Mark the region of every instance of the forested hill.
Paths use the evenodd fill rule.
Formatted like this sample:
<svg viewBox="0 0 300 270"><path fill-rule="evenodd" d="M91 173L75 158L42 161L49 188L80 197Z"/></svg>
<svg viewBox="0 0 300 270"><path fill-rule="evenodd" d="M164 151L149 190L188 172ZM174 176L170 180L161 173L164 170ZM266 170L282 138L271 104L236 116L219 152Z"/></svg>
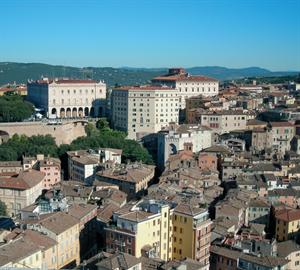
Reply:
<svg viewBox="0 0 300 270"><path fill-rule="evenodd" d="M100 67L86 67L82 68L66 66L61 66L36 63L24 63L0 62L0 86L9 83L25 83L29 79L37 79L42 76L47 77L57 77L84 78L90 78L98 80L103 80L110 86L114 86L115 84L124 85L129 85L144 84L150 81L154 76L167 73L167 68L134 68L126 67L122 68ZM214 66L208 66L206 67L197 67L187 68L188 72L194 75L199 74L213 77L222 80L228 80L249 77L264 77L292 75L296 74L296 72L274 72L257 67L253 67L236 69Z"/></svg>

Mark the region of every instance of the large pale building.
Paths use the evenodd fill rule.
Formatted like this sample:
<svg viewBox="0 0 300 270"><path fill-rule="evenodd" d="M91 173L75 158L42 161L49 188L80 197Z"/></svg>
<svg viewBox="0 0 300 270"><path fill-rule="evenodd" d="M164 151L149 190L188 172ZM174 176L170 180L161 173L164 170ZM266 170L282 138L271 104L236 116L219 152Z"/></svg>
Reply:
<svg viewBox="0 0 300 270"><path fill-rule="evenodd" d="M203 270L209 270L209 254L212 221L209 218L207 209L195 208L187 204L177 204L172 202L156 200L144 200L132 205L128 205L113 213L113 218L114 224L106 228L106 247L108 252L117 251L125 252L138 257L145 256L143 257L158 258L166 261L173 260L180 260L186 258L190 258L198 261L201 265Z"/></svg>
<svg viewBox="0 0 300 270"><path fill-rule="evenodd" d="M254 114L247 111L235 110L225 110L212 112L199 109L196 119L187 119L189 123L199 123L210 128L214 131L219 134L227 133L235 130L239 130L246 129L247 125L247 120L254 118Z"/></svg>
<svg viewBox="0 0 300 270"><path fill-rule="evenodd" d="M18 173L6 173L0 175L0 200L6 204L7 208L7 215L14 216L19 213L21 209L30 205L35 202L35 201L42 193L44 180L46 176L43 172L38 171L32 169L25 171L21 171Z"/></svg>
<svg viewBox="0 0 300 270"><path fill-rule="evenodd" d="M44 109L48 117L57 118L55 117L62 118L92 116L99 116L103 115L104 111L106 95L106 85L103 81L98 82L93 80L82 80L60 79L52 79L44 78L41 80L27 82L28 100L31 101L36 106Z"/></svg>
<svg viewBox="0 0 300 270"><path fill-rule="evenodd" d="M113 89L111 98L112 116L112 120L114 128L128 132L128 138L132 139L136 139L150 133L155 133L161 130L164 126L168 126L170 122L178 122L179 104L179 93L177 89L165 86L126 86Z"/></svg>
<svg viewBox="0 0 300 270"><path fill-rule="evenodd" d="M182 150L185 150L185 145L190 144L192 149L190 150L193 152L198 152L205 148L212 147L212 130L204 126L197 124L190 124L176 125L171 124L171 125L158 133L158 144L157 151L158 165L162 170L164 167L166 162L170 156L175 154Z"/></svg>
<svg viewBox="0 0 300 270"><path fill-rule="evenodd" d="M195 76L188 73L182 68L170 68L168 74L161 76L153 78L151 82L155 85L159 84L162 85L166 85L170 87L178 89L179 93L179 103L180 109L185 109L186 99L191 97L200 95L208 97L209 96L214 96L218 95L219 91L219 84L218 80L204 76Z"/></svg>
<svg viewBox="0 0 300 270"><path fill-rule="evenodd" d="M191 258L200 262L204 269L209 270L210 242L211 234L212 222L209 217L208 211L206 209L196 208L188 204L178 204L175 209L172 217L173 231L173 247L172 258L178 260L185 258Z"/></svg>

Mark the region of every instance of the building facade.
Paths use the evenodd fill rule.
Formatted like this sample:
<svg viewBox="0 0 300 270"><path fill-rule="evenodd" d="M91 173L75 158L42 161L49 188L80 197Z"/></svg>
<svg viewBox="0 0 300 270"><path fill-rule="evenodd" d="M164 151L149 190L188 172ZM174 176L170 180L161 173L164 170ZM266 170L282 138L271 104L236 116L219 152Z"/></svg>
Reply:
<svg viewBox="0 0 300 270"><path fill-rule="evenodd" d="M192 144L192 152L198 152L205 148L211 147L212 143L212 130L204 126L188 124L179 126L175 125L171 125L167 128L163 130L158 133L158 147L157 149L158 165L160 168L164 168L166 162L170 156L175 154L184 149L184 144L188 143Z"/></svg>
<svg viewBox="0 0 300 270"><path fill-rule="evenodd" d="M219 84L218 80L204 76L194 76L189 74L182 68L170 68L168 74L162 76L156 77L152 79L152 83L156 85L166 85L173 88L178 89L179 93L179 109L185 109L186 105L186 99L195 96L199 95L206 96L214 96L218 95L219 91Z"/></svg>
<svg viewBox="0 0 300 270"><path fill-rule="evenodd" d="M48 117L55 118L68 118L75 117L98 116L102 116L104 112L104 107L106 96L106 85L103 81L98 82L93 80L81 80L59 79L52 79L44 78L41 80L27 82L28 100L38 107L44 109Z"/></svg>
<svg viewBox="0 0 300 270"><path fill-rule="evenodd" d="M6 204L7 208L7 215L14 216L18 214L22 208L26 207L34 203L37 198L42 194L45 173L34 170L29 170L27 171L22 171L14 176L2 175L0 177L0 200Z"/></svg>
<svg viewBox="0 0 300 270"><path fill-rule="evenodd" d="M128 133L128 138L133 139L140 138L149 133L156 133L171 122L178 123L179 105L179 97L178 90L170 87L154 86L129 86L127 87L121 87L113 89L111 97L112 119L113 127Z"/></svg>
<svg viewBox="0 0 300 270"><path fill-rule="evenodd" d="M235 130L239 130L246 129L247 124L247 120L254 118L254 115L241 111L235 111L227 110L210 112L208 111L200 110L197 113L196 122L201 124L210 128L219 134L228 133ZM193 122L188 119L186 120L190 123Z"/></svg>
<svg viewBox="0 0 300 270"><path fill-rule="evenodd" d="M175 207L174 212L172 217L173 229L173 246L172 259L179 260L187 257L199 261L205 268L204 269L209 270L209 264L211 229L212 223L209 218L208 211L200 208L194 208L190 205L184 204L180 204Z"/></svg>

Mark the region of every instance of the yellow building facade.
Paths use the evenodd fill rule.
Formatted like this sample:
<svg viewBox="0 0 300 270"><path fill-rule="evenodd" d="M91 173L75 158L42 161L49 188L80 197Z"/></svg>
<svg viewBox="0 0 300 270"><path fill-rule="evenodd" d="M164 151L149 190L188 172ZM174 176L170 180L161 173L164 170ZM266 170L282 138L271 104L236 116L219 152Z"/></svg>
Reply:
<svg viewBox="0 0 300 270"><path fill-rule="evenodd" d="M279 211L275 216L276 224L275 234L278 241L284 241L288 240L293 239L297 236L296 235L300 233L300 209L287 209Z"/></svg>
<svg viewBox="0 0 300 270"><path fill-rule="evenodd" d="M187 257L199 261L203 266L207 266L207 270L209 267L209 254L211 231L211 226L212 222L209 218L207 210L196 208L186 204L180 204L174 209L173 218L173 246L172 259L179 260L183 259Z"/></svg>

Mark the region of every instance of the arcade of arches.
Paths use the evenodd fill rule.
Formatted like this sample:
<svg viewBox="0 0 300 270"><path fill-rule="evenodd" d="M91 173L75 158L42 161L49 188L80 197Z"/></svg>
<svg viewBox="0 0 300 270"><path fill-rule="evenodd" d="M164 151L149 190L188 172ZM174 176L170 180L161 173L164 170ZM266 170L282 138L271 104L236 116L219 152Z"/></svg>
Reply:
<svg viewBox="0 0 300 270"><path fill-rule="evenodd" d="M56 109L58 108L52 108L50 112L52 115L56 115L56 117L61 118L74 118L91 117L95 117L102 116L102 109L101 107L96 109L94 107L88 108L90 107L76 107L70 108L72 107L68 107L64 108Z"/></svg>

